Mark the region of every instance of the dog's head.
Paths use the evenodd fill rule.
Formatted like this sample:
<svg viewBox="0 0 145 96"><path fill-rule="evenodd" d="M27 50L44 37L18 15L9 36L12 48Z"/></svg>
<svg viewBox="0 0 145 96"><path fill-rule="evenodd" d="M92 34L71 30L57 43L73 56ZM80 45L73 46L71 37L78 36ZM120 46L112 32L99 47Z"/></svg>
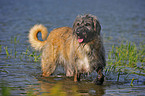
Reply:
<svg viewBox="0 0 145 96"><path fill-rule="evenodd" d="M90 15L92 14L88 14L86 15L81 15L77 16L73 26L73 35L74 33L77 37L79 43L87 43L93 40L98 36L96 35L100 35L100 33L101 27L99 22L96 16Z"/></svg>

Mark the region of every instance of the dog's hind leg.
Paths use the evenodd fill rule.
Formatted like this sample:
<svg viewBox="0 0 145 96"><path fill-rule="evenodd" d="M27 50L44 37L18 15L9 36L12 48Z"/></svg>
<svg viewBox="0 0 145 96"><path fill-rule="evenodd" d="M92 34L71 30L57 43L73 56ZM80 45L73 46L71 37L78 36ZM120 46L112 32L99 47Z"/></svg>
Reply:
<svg viewBox="0 0 145 96"><path fill-rule="evenodd" d="M77 78L78 72L76 67L75 66L74 75L74 82L77 82Z"/></svg>
<svg viewBox="0 0 145 96"><path fill-rule="evenodd" d="M43 75L44 77L48 77L49 76L55 71L56 67L56 61L57 57L55 56L57 56L54 48L52 47L54 46L47 45L45 49L43 50L42 55L41 64Z"/></svg>
<svg viewBox="0 0 145 96"><path fill-rule="evenodd" d="M50 76L55 70L56 68L56 64L50 62L46 62L44 59L44 62L42 58L42 66L43 76L46 77Z"/></svg>

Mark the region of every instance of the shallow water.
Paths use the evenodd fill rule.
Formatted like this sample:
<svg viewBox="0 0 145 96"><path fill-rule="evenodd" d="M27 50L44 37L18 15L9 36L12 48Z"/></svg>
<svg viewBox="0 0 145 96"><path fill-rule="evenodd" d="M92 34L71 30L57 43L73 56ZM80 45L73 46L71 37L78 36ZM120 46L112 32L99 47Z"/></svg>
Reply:
<svg viewBox="0 0 145 96"><path fill-rule="evenodd" d="M134 86L130 87L130 82L126 82L121 79L118 83L114 75L111 76L115 79L106 80L102 86L95 85L90 81L86 80L78 83L73 82L72 78L60 77L56 75L57 77L43 78L41 76L41 71L40 62L34 62L32 59L34 58L28 58L20 54L25 52L30 47L27 36L30 28L35 24L44 24L48 29L50 31L55 28L59 27L66 26L72 27L73 22L76 16L80 14L90 13L97 16L101 23L102 27L102 31L106 53L107 54L113 44L119 45L122 40L126 40L129 41L134 42L138 45L142 41L144 44L145 36L145 0L110 0L108 1L102 0L69 0L24 0L0 0L0 43L1 47L0 52L0 86L4 85L10 88L11 94L15 96L18 95L25 95L29 93L31 94L40 95L69 94L69 96L80 95L86 95L84 96L93 95L101 96L128 95L145 95L145 76L141 76L132 74L130 78L137 77L141 78L139 80L134 82ZM7 57L5 50L6 46L8 47L8 51L12 55ZM63 73L63 70L60 68L58 68L56 73ZM0 94L2 91L1 86L0 88ZM32 49L31 51L28 53L32 53ZM55 89L58 92L54 92Z"/></svg>

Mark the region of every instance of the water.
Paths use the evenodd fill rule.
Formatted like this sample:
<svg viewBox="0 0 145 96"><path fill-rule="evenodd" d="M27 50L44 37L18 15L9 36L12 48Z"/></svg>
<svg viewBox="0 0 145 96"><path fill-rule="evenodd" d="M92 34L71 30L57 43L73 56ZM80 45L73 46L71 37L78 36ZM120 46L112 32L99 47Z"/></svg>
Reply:
<svg viewBox="0 0 145 96"><path fill-rule="evenodd" d="M145 86L143 82L145 82L145 77L143 76L140 77L141 82L135 82L133 87L130 86L130 83L126 83L122 80L119 84L115 79L113 80L106 80L103 86L98 86L93 84L93 83L85 81L78 83L73 82L72 78L60 77L41 78L41 71L40 62L36 62L26 57L26 58L20 55L25 52L30 45L27 38L29 30L34 24L43 24L47 27L49 32L53 29L58 27L67 26L72 27L75 17L80 14L90 13L97 16L101 22L105 48L106 50L106 54L113 44L119 45L122 40L127 40L139 44L140 42L144 42L145 38L145 4L145 0L111 0L107 1L103 0L68 0L8 0L0 0L0 43L1 47L0 56L0 86L4 85L5 86L9 87L11 91L11 95L25 95L29 93L32 93L36 95L56 94L53 90L58 88L58 93L63 94L69 94L69 96L74 96L71 94L78 94L87 96L90 95L106 96L117 95L145 95ZM9 53L11 53L11 57L7 57L5 50L6 45L8 48ZM133 74L132 77L139 76ZM63 71L62 70L58 68L59 71ZM0 87L0 94L2 90ZM32 51L29 52L32 53Z"/></svg>

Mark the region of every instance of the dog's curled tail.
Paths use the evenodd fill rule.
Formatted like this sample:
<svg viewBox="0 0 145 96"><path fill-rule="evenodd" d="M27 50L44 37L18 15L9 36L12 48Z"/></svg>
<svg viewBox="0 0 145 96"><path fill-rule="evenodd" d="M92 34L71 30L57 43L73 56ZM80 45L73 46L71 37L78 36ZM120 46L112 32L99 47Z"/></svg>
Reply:
<svg viewBox="0 0 145 96"><path fill-rule="evenodd" d="M31 28L29 32L28 39L29 37L29 41L32 47L36 49L34 50L39 50L40 51L42 49L46 42L46 40L45 40L47 36L48 32L46 27L40 24L38 25L33 25L35 26ZM39 33L40 31L42 35L42 39L45 41L42 41L38 40L37 34Z"/></svg>

